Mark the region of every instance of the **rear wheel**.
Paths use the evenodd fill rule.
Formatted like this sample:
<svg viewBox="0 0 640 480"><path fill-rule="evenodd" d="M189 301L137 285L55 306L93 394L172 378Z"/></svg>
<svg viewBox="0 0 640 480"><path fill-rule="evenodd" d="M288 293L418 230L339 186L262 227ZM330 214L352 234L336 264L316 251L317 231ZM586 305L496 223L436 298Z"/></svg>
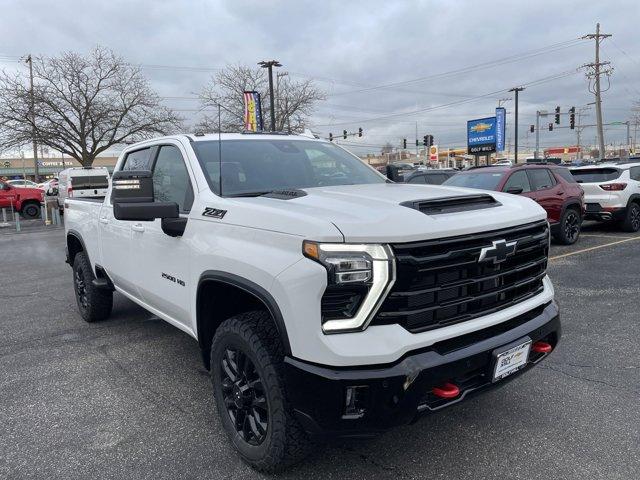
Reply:
<svg viewBox="0 0 640 480"><path fill-rule="evenodd" d="M31 202L26 204L22 206L21 215L26 219L37 219L40 215L40 205L35 202Z"/></svg>
<svg viewBox="0 0 640 480"><path fill-rule="evenodd" d="M211 346L211 376L218 413L222 424L231 442L246 463L259 470L269 472L279 471L301 460L309 451L310 442L306 434L293 416L286 395L283 372L283 354L280 339L268 313L261 311L242 313L223 322L217 330Z"/></svg>
<svg viewBox="0 0 640 480"><path fill-rule="evenodd" d="M94 322L108 318L112 310L113 296L113 291L98 288L93 284L94 276L90 263L84 252L76 253L73 264L74 289L77 302L82 318L88 322Z"/></svg>
<svg viewBox="0 0 640 480"><path fill-rule="evenodd" d="M640 230L640 205L637 203L631 203L627 209L625 218L622 223L622 229L627 232L636 232Z"/></svg>
<svg viewBox="0 0 640 480"><path fill-rule="evenodd" d="M554 237L560 244L569 245L575 243L578 239L580 234L582 219L580 214L575 208L567 208L563 214L559 224L559 228Z"/></svg>

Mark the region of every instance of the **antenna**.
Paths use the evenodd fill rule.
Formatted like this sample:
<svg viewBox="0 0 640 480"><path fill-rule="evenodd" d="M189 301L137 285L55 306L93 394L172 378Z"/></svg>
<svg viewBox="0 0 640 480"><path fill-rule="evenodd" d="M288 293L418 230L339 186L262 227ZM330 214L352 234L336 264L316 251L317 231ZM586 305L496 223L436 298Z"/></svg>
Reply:
<svg viewBox="0 0 640 480"><path fill-rule="evenodd" d="M217 103L218 109L218 137L219 143L218 141L219 163L219 193L222 198L222 159L221 136L221 107L220 103Z"/></svg>

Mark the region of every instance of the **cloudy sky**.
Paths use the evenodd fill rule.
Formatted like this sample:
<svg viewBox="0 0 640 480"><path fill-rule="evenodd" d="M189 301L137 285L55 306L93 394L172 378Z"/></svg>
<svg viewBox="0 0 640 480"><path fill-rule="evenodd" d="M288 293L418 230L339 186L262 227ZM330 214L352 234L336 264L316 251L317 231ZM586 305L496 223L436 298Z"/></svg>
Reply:
<svg viewBox="0 0 640 480"><path fill-rule="evenodd" d="M535 110L586 106L585 124L594 123L594 108L586 107L593 99L581 65L594 61L594 41L576 39L595 30L596 21L613 37L604 41L601 54L614 68L604 99L604 122L625 121L631 117L634 102L640 99L640 37L637 32L640 19L640 1L452 1L268 1L135 1L0 0L0 68L24 68L17 59L25 53L55 55L64 50L84 52L98 44L111 48L133 63L141 65L157 92L188 121L195 119L198 102L193 98L216 69L229 64L253 64L264 59L278 59L293 78L313 78L328 96L311 119L314 130L324 135L364 128L364 138L352 141L363 145L358 151L376 150L387 141L399 146L402 138L413 144L417 125L419 138L430 132L441 147L465 146L465 120L491 115L500 99L513 97L506 90L517 85L527 86L520 96L520 144L533 146L534 136L528 133L528 125L535 122ZM541 146L575 144L575 133L567 129L541 130ZM606 126L606 143L625 143L625 126ZM508 110L508 136L513 136L513 100L505 102ZM585 128L584 141L594 144L595 128Z"/></svg>

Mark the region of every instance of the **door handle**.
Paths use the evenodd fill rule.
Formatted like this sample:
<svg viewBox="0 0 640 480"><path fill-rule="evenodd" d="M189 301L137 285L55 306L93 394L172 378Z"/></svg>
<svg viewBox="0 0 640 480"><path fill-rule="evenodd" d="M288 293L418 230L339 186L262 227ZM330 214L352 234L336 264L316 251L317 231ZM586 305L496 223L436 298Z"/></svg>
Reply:
<svg viewBox="0 0 640 480"><path fill-rule="evenodd" d="M139 232L143 232L145 231L145 227L141 224L140 223L136 223L131 226L132 230Z"/></svg>
<svg viewBox="0 0 640 480"><path fill-rule="evenodd" d="M109 219L106 217L100 217L99 221L101 222L99 223L107 224L109 223Z"/></svg>

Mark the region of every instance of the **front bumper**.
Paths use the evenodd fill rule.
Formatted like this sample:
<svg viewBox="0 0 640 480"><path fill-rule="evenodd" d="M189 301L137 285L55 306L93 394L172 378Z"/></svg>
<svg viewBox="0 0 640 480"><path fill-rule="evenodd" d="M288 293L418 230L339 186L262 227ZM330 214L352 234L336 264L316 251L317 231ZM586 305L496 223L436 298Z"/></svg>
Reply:
<svg viewBox="0 0 640 480"><path fill-rule="evenodd" d="M341 368L319 366L291 358L285 359L285 372L289 398L297 418L308 433L323 436L367 436L374 435L395 426L410 423L423 413L436 411L459 402L468 396L502 384L521 374L546 357L549 353L530 353L529 360L525 367L503 380L492 383L492 351L528 336L533 342L545 341L555 348L562 334L557 304L552 301L525 314L494 326L459 337L443 341L405 356L393 365ZM358 417L345 415L345 399L347 387L361 387L358 401L363 413ZM442 399L432 394L432 389L449 381L459 386L461 392L456 398Z"/></svg>

